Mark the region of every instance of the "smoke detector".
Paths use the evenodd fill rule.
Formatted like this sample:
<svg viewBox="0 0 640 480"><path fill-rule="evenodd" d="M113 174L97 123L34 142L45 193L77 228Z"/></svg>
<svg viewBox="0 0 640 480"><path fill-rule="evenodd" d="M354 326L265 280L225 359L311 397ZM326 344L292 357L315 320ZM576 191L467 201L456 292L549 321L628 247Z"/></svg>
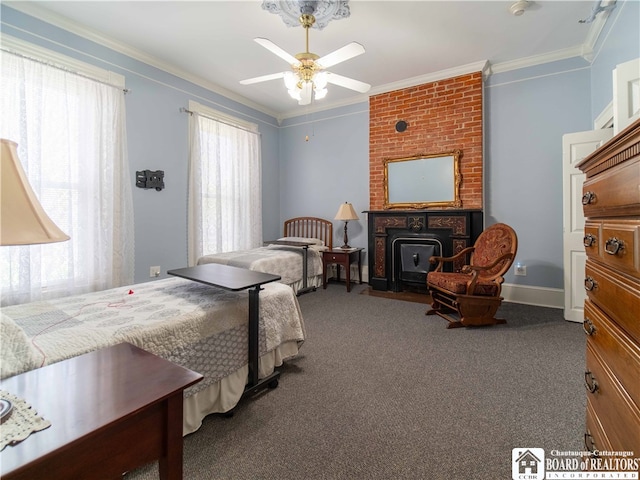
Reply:
<svg viewBox="0 0 640 480"><path fill-rule="evenodd" d="M526 0L519 0L511 5L509 8L510 13L514 15L515 16L521 16L529 6L530 6L531 2Z"/></svg>

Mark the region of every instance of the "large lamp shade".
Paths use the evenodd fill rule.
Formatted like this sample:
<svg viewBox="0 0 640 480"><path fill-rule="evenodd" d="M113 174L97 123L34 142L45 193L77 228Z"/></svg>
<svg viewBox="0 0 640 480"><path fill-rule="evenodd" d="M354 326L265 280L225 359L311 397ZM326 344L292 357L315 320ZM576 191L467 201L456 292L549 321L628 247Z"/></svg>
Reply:
<svg viewBox="0 0 640 480"><path fill-rule="evenodd" d="M60 230L56 224L51 220L42 207L38 199L30 186L17 154L17 143L6 139L0 139L1 156L0 187L0 245L23 245L49 243L65 241L71 238Z"/></svg>

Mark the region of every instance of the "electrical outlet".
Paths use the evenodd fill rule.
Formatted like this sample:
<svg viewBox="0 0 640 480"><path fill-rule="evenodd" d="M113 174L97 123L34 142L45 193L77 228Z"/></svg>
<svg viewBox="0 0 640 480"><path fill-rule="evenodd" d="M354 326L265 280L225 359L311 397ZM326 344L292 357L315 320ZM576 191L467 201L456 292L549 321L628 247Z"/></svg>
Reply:
<svg viewBox="0 0 640 480"><path fill-rule="evenodd" d="M526 265L523 265L519 263L517 264L516 265L514 271L514 275L519 276L526 276L527 274L527 269Z"/></svg>
<svg viewBox="0 0 640 480"><path fill-rule="evenodd" d="M151 267L150 268L150 275L149 273L150 278L155 278L160 276L161 267L159 266L153 266Z"/></svg>

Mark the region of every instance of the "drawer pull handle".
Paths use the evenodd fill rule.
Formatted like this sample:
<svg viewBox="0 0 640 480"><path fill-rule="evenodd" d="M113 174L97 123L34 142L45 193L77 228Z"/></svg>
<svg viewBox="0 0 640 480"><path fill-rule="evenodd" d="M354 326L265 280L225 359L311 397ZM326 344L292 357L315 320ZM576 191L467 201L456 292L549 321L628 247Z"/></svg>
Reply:
<svg viewBox="0 0 640 480"><path fill-rule="evenodd" d="M591 247L595 245L596 243L596 238L594 235L590 234L586 234L583 239L583 245L586 247Z"/></svg>
<svg viewBox="0 0 640 480"><path fill-rule="evenodd" d="M592 277L588 276L587 275L584 282L585 290L590 291L595 290L593 289L597 288L597 283Z"/></svg>
<svg viewBox="0 0 640 480"><path fill-rule="evenodd" d="M596 329L591 320L587 318L585 318L583 322L583 329L586 335L587 335L591 336L595 334L596 330Z"/></svg>
<svg viewBox="0 0 640 480"><path fill-rule="evenodd" d="M582 204L584 205L588 205L592 203L595 203L596 197L595 193L588 191L587 190L582 197Z"/></svg>
<svg viewBox="0 0 640 480"><path fill-rule="evenodd" d="M594 376L590 371L586 371L584 375L585 388L591 393L595 393L598 389L598 384Z"/></svg>
<svg viewBox="0 0 640 480"><path fill-rule="evenodd" d="M624 243L620 240L615 237L611 237L606 241L605 246L605 252L611 255L616 255L620 250L624 249Z"/></svg>
<svg viewBox="0 0 640 480"><path fill-rule="evenodd" d="M590 452L594 457L598 457L598 450L596 447L595 442L592 435L588 432L584 434L584 443L586 450Z"/></svg>

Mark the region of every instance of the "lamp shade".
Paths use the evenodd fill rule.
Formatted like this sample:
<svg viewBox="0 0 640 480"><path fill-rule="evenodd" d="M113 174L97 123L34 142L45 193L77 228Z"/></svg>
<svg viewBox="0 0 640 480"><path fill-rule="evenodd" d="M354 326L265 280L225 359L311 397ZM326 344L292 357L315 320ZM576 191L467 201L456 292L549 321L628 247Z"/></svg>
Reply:
<svg viewBox="0 0 640 480"><path fill-rule="evenodd" d="M70 237L60 230L45 212L30 185L17 155L17 144L11 140L0 139L0 160L1 164L0 177L0 245L26 245L58 242L68 240Z"/></svg>
<svg viewBox="0 0 640 480"><path fill-rule="evenodd" d="M335 217L336 220L342 220L346 221L353 220L358 220L359 218L356 213L351 203L346 202L341 204L337 213Z"/></svg>

